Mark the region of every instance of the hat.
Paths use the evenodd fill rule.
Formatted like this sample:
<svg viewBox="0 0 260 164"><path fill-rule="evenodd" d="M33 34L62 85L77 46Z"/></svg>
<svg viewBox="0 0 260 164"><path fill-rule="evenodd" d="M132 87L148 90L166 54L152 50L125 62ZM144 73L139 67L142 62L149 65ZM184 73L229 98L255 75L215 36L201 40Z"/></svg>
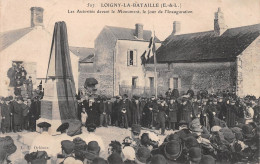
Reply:
<svg viewBox="0 0 260 164"><path fill-rule="evenodd" d="M63 150L64 150L66 154L71 154L74 150L75 144L71 141L67 140L63 140L62 142L61 140L61 145Z"/></svg>
<svg viewBox="0 0 260 164"><path fill-rule="evenodd" d="M217 132L221 130L221 127L219 126L214 126L211 128L211 132Z"/></svg>
<svg viewBox="0 0 260 164"><path fill-rule="evenodd" d="M139 147L136 153L136 159L141 162L144 163L146 163L147 159L151 156L151 153L149 149L143 146Z"/></svg>
<svg viewBox="0 0 260 164"><path fill-rule="evenodd" d="M188 123L184 120L182 120L179 122L179 126L186 125L187 127Z"/></svg>
<svg viewBox="0 0 260 164"><path fill-rule="evenodd" d="M132 127L132 132L139 133L141 132L141 126L137 124L133 124Z"/></svg>
<svg viewBox="0 0 260 164"><path fill-rule="evenodd" d="M69 123L69 129L68 127L67 135L72 136L73 136L83 133L81 132L81 128L82 124L81 121L77 120L71 120Z"/></svg>
<svg viewBox="0 0 260 164"><path fill-rule="evenodd" d="M130 146L127 146L123 148L122 151L122 152L124 156L124 160L128 159L129 160L135 160L135 152L134 148Z"/></svg>
<svg viewBox="0 0 260 164"><path fill-rule="evenodd" d="M201 159L200 164L216 164L216 162L214 158L210 155L203 155Z"/></svg>
<svg viewBox="0 0 260 164"><path fill-rule="evenodd" d="M124 146L125 144L129 144L129 146L132 142L132 138L128 136L129 137L126 137L123 141Z"/></svg>
<svg viewBox="0 0 260 164"><path fill-rule="evenodd" d="M47 128L51 127L51 124L50 124L46 122L40 122L42 123L38 123L37 126L40 128Z"/></svg>
<svg viewBox="0 0 260 164"><path fill-rule="evenodd" d="M88 124L86 126L88 131L90 132L94 132L96 129L96 125L93 123Z"/></svg>
<svg viewBox="0 0 260 164"><path fill-rule="evenodd" d="M5 154L5 152L7 156L13 154L17 149L17 148L14 144L14 143L13 139L9 136L5 136L7 137L0 137L0 152L1 154Z"/></svg>
<svg viewBox="0 0 260 164"><path fill-rule="evenodd" d="M138 100L139 98L139 96L135 95L134 94L133 99Z"/></svg>
<svg viewBox="0 0 260 164"><path fill-rule="evenodd" d="M92 162L92 164L108 164L108 162L104 159L100 157L95 158Z"/></svg>
<svg viewBox="0 0 260 164"><path fill-rule="evenodd" d="M113 153L106 159L108 160L108 164L123 164L123 161L121 157L118 153Z"/></svg>
<svg viewBox="0 0 260 164"><path fill-rule="evenodd" d="M164 148L164 152L167 159L168 158L170 160L175 160L181 155L182 151L182 145L177 141L173 140L173 141L168 142Z"/></svg>
<svg viewBox="0 0 260 164"><path fill-rule="evenodd" d="M29 78L32 78L32 76L29 76Z"/></svg>
<svg viewBox="0 0 260 164"><path fill-rule="evenodd" d="M88 152L99 153L100 152L100 148L99 144L95 141L91 141L88 143L87 150Z"/></svg>
<svg viewBox="0 0 260 164"><path fill-rule="evenodd" d="M128 95L126 94L124 94L123 97L128 98Z"/></svg>
<svg viewBox="0 0 260 164"><path fill-rule="evenodd" d="M56 132L63 132L69 128L69 123L68 122L64 122L66 123L62 123L57 129Z"/></svg>
<svg viewBox="0 0 260 164"><path fill-rule="evenodd" d="M201 159L201 154L202 156L201 149L198 147L192 147L189 151L189 157L192 162L199 162Z"/></svg>
<svg viewBox="0 0 260 164"><path fill-rule="evenodd" d="M151 160L150 164L168 164L167 161L164 156L160 154L158 154L154 155L151 159Z"/></svg>
<svg viewBox="0 0 260 164"><path fill-rule="evenodd" d="M238 127L234 127L230 129L232 130L232 131L235 135L237 140L243 141L241 140L243 140L243 136L242 129Z"/></svg>
<svg viewBox="0 0 260 164"><path fill-rule="evenodd" d="M73 143L75 144L75 148L74 146L75 151L80 150L85 150L87 147L87 145L85 141L79 137L77 137L73 139Z"/></svg>
<svg viewBox="0 0 260 164"><path fill-rule="evenodd" d="M230 143L232 143L235 139L236 138L234 133L232 132L224 132L223 135L224 135L224 139Z"/></svg>
<svg viewBox="0 0 260 164"><path fill-rule="evenodd" d="M252 138L254 135L253 131L253 127L249 125L244 125L242 128L242 132L244 136L248 138Z"/></svg>
<svg viewBox="0 0 260 164"><path fill-rule="evenodd" d="M51 158L49 157L48 156L48 155L46 151L36 151L38 152L33 152L29 154L26 154L24 158L28 163L30 162L32 164L40 164L47 163L45 162Z"/></svg>
<svg viewBox="0 0 260 164"><path fill-rule="evenodd" d="M192 122L191 122L189 127L191 131L196 132L202 132L203 130L202 131L200 121L198 118L194 118L196 119L192 120Z"/></svg>
<svg viewBox="0 0 260 164"><path fill-rule="evenodd" d="M196 138L192 136L188 136L190 137L184 138L184 142L187 149L189 149L193 147L199 147L199 144Z"/></svg>

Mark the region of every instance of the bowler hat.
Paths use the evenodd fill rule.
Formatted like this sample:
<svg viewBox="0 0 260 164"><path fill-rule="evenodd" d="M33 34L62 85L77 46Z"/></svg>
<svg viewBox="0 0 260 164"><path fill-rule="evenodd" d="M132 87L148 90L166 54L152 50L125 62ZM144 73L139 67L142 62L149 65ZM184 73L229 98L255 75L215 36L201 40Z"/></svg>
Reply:
<svg viewBox="0 0 260 164"><path fill-rule="evenodd" d="M57 129L56 132L63 132L69 128L69 123L68 122L64 122L66 123L62 123Z"/></svg>
<svg viewBox="0 0 260 164"><path fill-rule="evenodd" d="M47 122L40 122L42 123L38 123L37 126L40 128L47 128L52 127L50 126L52 125Z"/></svg>
<svg viewBox="0 0 260 164"><path fill-rule="evenodd" d="M136 159L141 162L144 163L146 163L147 159L150 158L151 154L150 150L147 148L143 146L142 146L139 148L138 149L136 153Z"/></svg>
<svg viewBox="0 0 260 164"><path fill-rule="evenodd" d="M67 140L63 140L62 142L61 140L61 145L63 150L64 150L66 154L71 154L74 150L75 144L71 141Z"/></svg>
<svg viewBox="0 0 260 164"><path fill-rule="evenodd" d="M202 156L201 151L202 150L198 147L192 147L189 151L189 157L192 162L199 162L201 159L201 154Z"/></svg>
<svg viewBox="0 0 260 164"><path fill-rule="evenodd" d="M182 145L177 141L174 140L169 142L165 145L164 150L165 157L167 158L167 159L175 161L181 154L182 152Z"/></svg>
<svg viewBox="0 0 260 164"><path fill-rule="evenodd" d="M132 132L139 133L141 132L141 126L137 124L133 124L132 126L132 130L131 128Z"/></svg>
<svg viewBox="0 0 260 164"><path fill-rule="evenodd" d="M93 123L88 124L86 126L88 131L91 132L95 131L96 129L96 125Z"/></svg>
<svg viewBox="0 0 260 164"><path fill-rule="evenodd" d="M167 161L164 156L160 154L158 154L154 155L151 159L151 160L150 164L168 164Z"/></svg>
<svg viewBox="0 0 260 164"><path fill-rule="evenodd" d="M190 137L184 138L184 141L186 148L191 149L189 148L195 147L199 147L199 144L196 138L192 136L188 136Z"/></svg>
<svg viewBox="0 0 260 164"><path fill-rule="evenodd" d="M200 164L215 164L216 162L214 158L210 155L203 155L201 159Z"/></svg>
<svg viewBox="0 0 260 164"><path fill-rule="evenodd" d="M91 141L88 143L87 150L88 152L99 153L100 151L100 147L97 141Z"/></svg>
<svg viewBox="0 0 260 164"><path fill-rule="evenodd" d="M123 164L123 160L121 156L117 153L113 153L106 159L108 160L108 164Z"/></svg>

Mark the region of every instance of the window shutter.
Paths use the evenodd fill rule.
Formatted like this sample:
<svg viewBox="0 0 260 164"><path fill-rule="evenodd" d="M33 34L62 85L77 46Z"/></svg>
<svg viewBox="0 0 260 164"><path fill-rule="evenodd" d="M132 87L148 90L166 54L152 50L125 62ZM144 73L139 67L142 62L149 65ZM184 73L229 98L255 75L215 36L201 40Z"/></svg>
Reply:
<svg viewBox="0 0 260 164"><path fill-rule="evenodd" d="M127 54L127 64L129 67L130 63L130 51L128 49Z"/></svg>
<svg viewBox="0 0 260 164"><path fill-rule="evenodd" d="M137 51L135 49L133 52L133 65L136 66L137 64Z"/></svg>
<svg viewBox="0 0 260 164"><path fill-rule="evenodd" d="M169 88L173 89L173 78L170 78L169 81Z"/></svg>

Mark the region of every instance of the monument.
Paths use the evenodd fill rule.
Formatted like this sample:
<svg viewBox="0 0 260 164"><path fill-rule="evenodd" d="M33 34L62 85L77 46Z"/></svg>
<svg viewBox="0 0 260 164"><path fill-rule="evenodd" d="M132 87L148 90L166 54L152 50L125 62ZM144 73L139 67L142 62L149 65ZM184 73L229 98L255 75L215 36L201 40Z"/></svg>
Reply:
<svg viewBox="0 0 260 164"><path fill-rule="evenodd" d="M37 122L45 121L51 124L52 126L49 131L51 134L55 134L58 126L63 122L67 122L77 119L77 103L75 95L76 95L75 85L72 72L72 69L68 43L67 30L65 22L56 22L55 25L53 35L51 48L49 60L47 73L45 83L44 85L45 93L44 97L41 102L41 118Z"/></svg>

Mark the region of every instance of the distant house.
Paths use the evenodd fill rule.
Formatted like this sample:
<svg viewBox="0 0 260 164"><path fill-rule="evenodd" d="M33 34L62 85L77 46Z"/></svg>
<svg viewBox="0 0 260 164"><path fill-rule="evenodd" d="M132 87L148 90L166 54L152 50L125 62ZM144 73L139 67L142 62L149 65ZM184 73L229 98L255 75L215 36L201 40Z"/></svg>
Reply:
<svg viewBox="0 0 260 164"><path fill-rule="evenodd" d="M133 94L143 94L146 86L148 86L149 77L146 76L143 65L141 65L141 56L145 51L148 47L151 36L151 31L143 30L143 24L136 24L135 29L124 28L118 27L105 26L102 30L98 36L95 41L95 52L94 63L95 75L92 75L99 81L99 85L97 86L99 94L115 95L127 93L131 96ZM160 45L160 40L155 37L156 47L158 48Z"/></svg>
<svg viewBox="0 0 260 164"><path fill-rule="evenodd" d="M13 90L9 86L10 80L7 76L8 69L12 67L12 63L21 63L24 67L27 72L27 78L31 75L35 86L39 85L40 81L45 79L46 77L47 70L49 59L52 40L52 34L47 31L44 27L43 19L43 15L44 9L40 7L31 7L31 26L26 28L9 31L0 33L0 70L0 95L2 96L13 95ZM70 54L71 58L71 62L73 66L72 71L73 71L74 79L77 89L78 79L78 65L79 57L72 52ZM44 82L43 85L44 88Z"/></svg>
<svg viewBox="0 0 260 164"><path fill-rule="evenodd" d="M94 73L94 48L78 47L70 47L70 51L74 54L79 57L79 65L78 69L79 73L78 81L78 85L80 89L84 88L84 83L86 79L87 78L93 76L92 74Z"/></svg>
<svg viewBox="0 0 260 164"><path fill-rule="evenodd" d="M180 22L174 22L173 27L173 32L166 40L162 42L162 46L157 51L157 60L160 64L162 68L158 72L158 86L161 92L165 92L168 88L176 88L184 93L190 88L196 91L203 89L207 89L208 91L227 90L235 89L239 96L243 96L250 94L260 96L260 24L246 26L233 28L229 28L225 25L224 16L220 8L215 14L214 25L214 30L210 31L187 34L178 34L180 27Z"/></svg>

